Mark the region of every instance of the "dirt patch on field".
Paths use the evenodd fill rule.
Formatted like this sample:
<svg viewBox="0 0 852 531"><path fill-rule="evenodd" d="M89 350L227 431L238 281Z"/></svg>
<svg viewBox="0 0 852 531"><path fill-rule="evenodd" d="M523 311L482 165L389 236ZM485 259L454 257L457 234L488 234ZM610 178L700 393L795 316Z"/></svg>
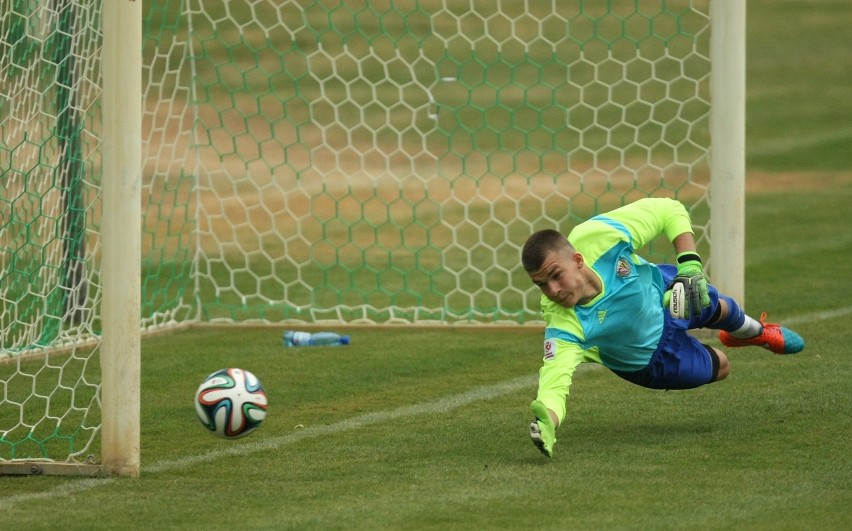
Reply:
<svg viewBox="0 0 852 531"><path fill-rule="evenodd" d="M748 172L746 178L746 193L772 193L795 192L824 189L830 189L835 187L852 185L852 172L806 172L784 173Z"/></svg>

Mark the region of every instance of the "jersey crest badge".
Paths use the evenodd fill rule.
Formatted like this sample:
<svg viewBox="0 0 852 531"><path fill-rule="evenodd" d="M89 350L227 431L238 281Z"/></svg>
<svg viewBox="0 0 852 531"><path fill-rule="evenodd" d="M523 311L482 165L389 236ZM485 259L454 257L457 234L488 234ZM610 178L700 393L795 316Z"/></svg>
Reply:
<svg viewBox="0 0 852 531"><path fill-rule="evenodd" d="M605 310L599 310L597 314L598 320L601 325L604 321L606 316L607 311Z"/></svg>
<svg viewBox="0 0 852 531"><path fill-rule="evenodd" d="M625 278L629 276L631 271L631 265L629 261L623 258L620 258L617 263L616 271L616 275L621 278Z"/></svg>

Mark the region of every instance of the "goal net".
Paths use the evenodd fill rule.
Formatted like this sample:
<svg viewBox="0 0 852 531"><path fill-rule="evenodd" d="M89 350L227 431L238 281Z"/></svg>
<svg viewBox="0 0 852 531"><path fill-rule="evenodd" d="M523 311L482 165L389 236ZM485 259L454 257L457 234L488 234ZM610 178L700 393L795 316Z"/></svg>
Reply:
<svg viewBox="0 0 852 531"><path fill-rule="evenodd" d="M159 0L146 3L142 21L142 329L156 329L189 322L348 323L526 323L539 321L538 294L518 262L520 249L529 233L546 227L567 230L578 220L645 196L678 197L691 208L700 249L709 255L710 17L708 0L557 2L390 0L364 2L307 0ZM0 189L0 330L0 461L33 458L83 460L98 452L102 202L101 2L97 0L12 0L0 19ZM663 260L671 248L658 242L647 253Z"/></svg>
<svg viewBox="0 0 852 531"><path fill-rule="evenodd" d="M389 322L523 322L537 319L537 296L518 264L519 247L534 228L564 227L597 211L648 195L679 196L693 207L699 242L705 237L709 99L709 28L706 2L350 2L232 2L191 0L149 12L147 20L145 117L146 125L145 312L148 327L185 319L218 320Z"/></svg>

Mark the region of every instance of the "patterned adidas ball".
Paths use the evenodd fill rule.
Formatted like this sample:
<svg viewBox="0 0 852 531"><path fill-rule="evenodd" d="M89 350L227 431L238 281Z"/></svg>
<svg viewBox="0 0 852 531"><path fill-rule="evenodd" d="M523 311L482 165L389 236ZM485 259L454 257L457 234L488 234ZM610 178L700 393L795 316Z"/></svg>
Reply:
<svg viewBox="0 0 852 531"><path fill-rule="evenodd" d="M256 430L266 417L268 401L266 393L261 383L251 372L236 368L226 368L218 371L208 376L197 389L195 396L195 409L200 422L214 435L227 439L234 439L246 436Z"/></svg>

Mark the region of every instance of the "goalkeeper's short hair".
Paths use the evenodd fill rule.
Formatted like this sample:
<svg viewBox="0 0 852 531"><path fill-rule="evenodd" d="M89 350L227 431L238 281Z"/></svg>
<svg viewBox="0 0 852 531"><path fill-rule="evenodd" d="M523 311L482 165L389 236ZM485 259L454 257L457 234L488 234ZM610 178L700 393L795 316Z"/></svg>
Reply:
<svg viewBox="0 0 852 531"><path fill-rule="evenodd" d="M523 266L526 271L531 272L537 271L542 267L544 260L549 253L571 247L566 237L558 231L551 229L546 229L534 233L528 238L523 248L521 257Z"/></svg>

